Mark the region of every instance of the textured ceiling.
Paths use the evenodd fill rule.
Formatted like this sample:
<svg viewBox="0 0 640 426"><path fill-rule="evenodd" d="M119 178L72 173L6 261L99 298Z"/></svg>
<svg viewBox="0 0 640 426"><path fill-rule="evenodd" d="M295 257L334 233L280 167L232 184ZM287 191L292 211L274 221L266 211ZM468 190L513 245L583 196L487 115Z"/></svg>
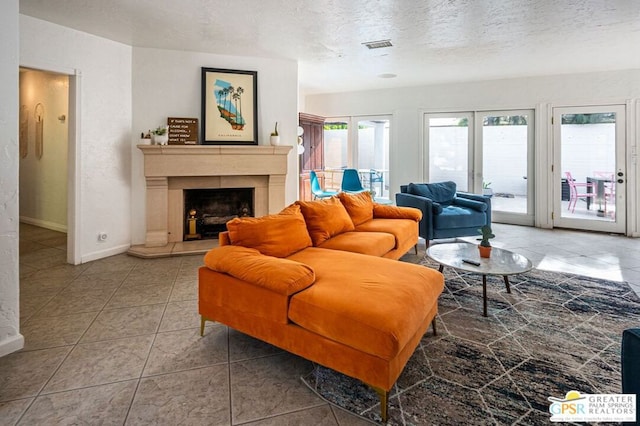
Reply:
<svg viewBox="0 0 640 426"><path fill-rule="evenodd" d="M20 0L20 13L135 46L183 50L235 55L285 58L299 61L300 89L302 93L324 93L452 82L619 69L640 68L640 0L508 0L504 1L486 0L297 0ZM390 38L394 47L370 51L361 43ZM397 78L380 78L381 74L396 74Z"/></svg>

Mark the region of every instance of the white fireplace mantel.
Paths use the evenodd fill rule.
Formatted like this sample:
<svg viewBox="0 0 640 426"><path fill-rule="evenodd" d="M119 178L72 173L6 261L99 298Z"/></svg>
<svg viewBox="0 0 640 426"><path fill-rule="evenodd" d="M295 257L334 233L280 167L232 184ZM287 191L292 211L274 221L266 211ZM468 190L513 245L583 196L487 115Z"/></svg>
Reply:
<svg viewBox="0 0 640 426"><path fill-rule="evenodd" d="M184 226L184 202L183 193L184 189L209 188L254 188L254 207L255 217L279 212L285 206L285 180L287 172L287 158L292 146L224 146L198 145L194 146L180 145L137 145L144 155L144 173L146 180L146 228L145 247L162 247L171 242L182 241Z"/></svg>

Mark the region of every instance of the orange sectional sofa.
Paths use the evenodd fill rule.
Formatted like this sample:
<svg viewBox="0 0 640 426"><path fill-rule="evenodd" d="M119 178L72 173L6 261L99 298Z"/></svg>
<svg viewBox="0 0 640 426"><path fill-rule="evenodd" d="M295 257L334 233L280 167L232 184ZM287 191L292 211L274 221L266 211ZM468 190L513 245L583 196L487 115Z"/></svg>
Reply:
<svg viewBox="0 0 640 426"><path fill-rule="evenodd" d="M438 298L445 286L442 274L429 268L396 260L417 244L420 213L417 209L375 204L368 193L341 195L321 201L297 202L280 213L259 218L237 218L227 223L228 231L220 235L220 246L209 251L204 258L205 265L199 269L199 312L201 316L201 335L206 321L218 321L235 329L305 358L360 380L374 388L380 397L382 418L386 420L387 395L431 323L434 333Z"/></svg>

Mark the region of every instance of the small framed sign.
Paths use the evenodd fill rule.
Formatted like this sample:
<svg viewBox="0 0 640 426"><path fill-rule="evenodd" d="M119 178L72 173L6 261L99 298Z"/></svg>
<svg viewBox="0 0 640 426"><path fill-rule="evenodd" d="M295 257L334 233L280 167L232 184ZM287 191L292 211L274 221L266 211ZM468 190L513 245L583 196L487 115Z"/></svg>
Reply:
<svg viewBox="0 0 640 426"><path fill-rule="evenodd" d="M168 117L167 122L169 129L169 136L168 145L194 145L198 143L198 118L186 118Z"/></svg>
<svg viewBox="0 0 640 426"><path fill-rule="evenodd" d="M202 144L221 144L238 145L245 144L258 145L257 100L257 71L248 71L208 68L202 67Z"/></svg>

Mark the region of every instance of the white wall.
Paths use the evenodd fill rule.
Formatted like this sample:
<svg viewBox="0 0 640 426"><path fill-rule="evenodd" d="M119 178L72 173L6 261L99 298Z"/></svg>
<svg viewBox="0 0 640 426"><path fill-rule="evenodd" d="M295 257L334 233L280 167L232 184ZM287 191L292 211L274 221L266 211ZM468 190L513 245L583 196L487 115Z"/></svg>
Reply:
<svg viewBox="0 0 640 426"><path fill-rule="evenodd" d="M78 120L79 132L75 142L78 164L69 164L79 181L75 201L81 222L77 225L77 237L81 263L128 250L131 240L130 223L131 199L131 161L130 157L132 108L131 61L132 47L20 14L20 65L74 75L80 100ZM107 232L108 238L103 242L97 241L98 232Z"/></svg>
<svg viewBox="0 0 640 426"><path fill-rule="evenodd" d="M24 338L19 332L18 223L18 101L18 49L19 44L18 27L18 0L5 0L3 4L0 16L0 94L0 145L0 205L0 357L24 347Z"/></svg>
<svg viewBox="0 0 640 426"><path fill-rule="evenodd" d="M143 244L145 237L145 182L143 170L143 156L137 146L140 134L167 122L167 117L179 117L198 118L201 126L201 67L257 71L258 83L258 136L260 145L268 145L270 134L277 120L282 145L295 145L297 141L297 126L298 120L297 63L292 61L252 57L226 56L184 51L172 51L147 48L133 48L133 134L130 141L132 161L132 244ZM288 156L288 173L286 183L286 204L291 203L297 199L297 182L298 158L294 148Z"/></svg>
<svg viewBox="0 0 640 426"><path fill-rule="evenodd" d="M393 114L390 154L390 193L398 192L401 184L423 180L424 175L423 116L424 112L438 112L537 108L544 113L544 117L536 116L537 130L536 140L539 159L547 155L551 146L551 139L547 123L549 113L547 107L604 104L624 104L627 100L640 98L640 69L606 72L549 76L426 86L370 91L306 96L304 112L328 117L337 116L384 114ZM628 146L636 146L636 131L630 131L628 137ZM538 181L545 189L548 183L542 179ZM636 176L635 171L627 170L629 176ZM634 115L635 111L629 110L628 115Z"/></svg>
<svg viewBox="0 0 640 426"><path fill-rule="evenodd" d="M20 138L25 137L27 153L24 158L20 154L19 177L20 201L19 199L20 221L63 232L67 232L67 168L68 136L68 109L69 77L65 75L31 70L20 71ZM36 157L36 131L37 121L35 115L35 107L40 104L44 112L42 119L43 154L41 158ZM58 119L62 115L66 116L64 120Z"/></svg>

